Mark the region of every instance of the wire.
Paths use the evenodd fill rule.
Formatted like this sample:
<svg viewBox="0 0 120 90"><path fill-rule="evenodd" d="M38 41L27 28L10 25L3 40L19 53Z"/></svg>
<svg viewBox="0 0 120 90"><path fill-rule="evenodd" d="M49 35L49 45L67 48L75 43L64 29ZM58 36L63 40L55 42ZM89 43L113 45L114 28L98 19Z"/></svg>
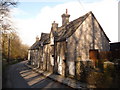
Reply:
<svg viewBox="0 0 120 90"><path fill-rule="evenodd" d="M86 10L80 0L77 0L82 8L83 8L83 9L86 13Z"/></svg>

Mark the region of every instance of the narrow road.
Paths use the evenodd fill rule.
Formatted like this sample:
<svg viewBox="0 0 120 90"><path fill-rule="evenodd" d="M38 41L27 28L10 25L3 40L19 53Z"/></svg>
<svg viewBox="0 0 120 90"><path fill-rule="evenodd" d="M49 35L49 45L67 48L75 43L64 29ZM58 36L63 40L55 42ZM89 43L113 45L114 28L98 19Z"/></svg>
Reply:
<svg viewBox="0 0 120 90"><path fill-rule="evenodd" d="M37 73L26 66L25 63L27 61L22 61L24 62L21 62L17 64L15 64L11 66L7 69L5 73L6 81L6 88L43 88L41 89L50 88L66 88L70 89L70 87L69 87L58 82L57 82L45 77L42 75L38 73Z"/></svg>

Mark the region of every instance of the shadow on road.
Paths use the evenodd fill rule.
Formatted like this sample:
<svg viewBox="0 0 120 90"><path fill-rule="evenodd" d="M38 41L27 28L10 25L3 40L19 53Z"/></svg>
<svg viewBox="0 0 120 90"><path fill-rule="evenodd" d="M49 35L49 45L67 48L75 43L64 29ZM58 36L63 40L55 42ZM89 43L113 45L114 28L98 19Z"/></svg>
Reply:
<svg viewBox="0 0 120 90"><path fill-rule="evenodd" d="M39 73L37 73L31 69L29 68L25 65L25 61L23 62L21 62L17 64L12 65L6 70L4 74L6 79L5 79L6 81L4 82L6 82L3 88L40 88L44 89L45 88L71 88L58 82L52 80L47 77L46 77Z"/></svg>

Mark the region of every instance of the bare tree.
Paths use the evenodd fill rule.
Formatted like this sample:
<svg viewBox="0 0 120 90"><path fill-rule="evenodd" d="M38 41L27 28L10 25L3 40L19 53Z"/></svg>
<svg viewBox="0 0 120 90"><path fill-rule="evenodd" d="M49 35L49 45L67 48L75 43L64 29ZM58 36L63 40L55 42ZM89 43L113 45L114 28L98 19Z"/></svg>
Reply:
<svg viewBox="0 0 120 90"><path fill-rule="evenodd" d="M0 31L1 29L3 35L3 33L7 33L7 30L12 30L15 28L12 28L12 23L10 15L10 12L11 8L16 6L17 4L18 3L13 0L0 0Z"/></svg>
<svg viewBox="0 0 120 90"><path fill-rule="evenodd" d="M17 4L18 3L13 0L0 0L0 42L1 46L0 47L0 51L2 51L2 55L4 56L6 52L8 52L7 50L5 53L5 50L7 46L7 45L11 45L6 43L10 43L9 42L8 38L9 40L9 35L13 34L11 33L15 31L14 25L13 25L10 13L11 12L11 8L15 7Z"/></svg>
<svg viewBox="0 0 120 90"><path fill-rule="evenodd" d="M2 54L3 58L1 59L7 59L8 63L9 62L11 58L12 62L14 59L23 59L27 57L27 54L28 46L23 44L22 43L18 35L17 34L16 29L13 22L12 23L11 10L14 6L15 8L18 3L19 2L15 2L14 0L0 0L0 31L2 38L0 38L2 42Z"/></svg>

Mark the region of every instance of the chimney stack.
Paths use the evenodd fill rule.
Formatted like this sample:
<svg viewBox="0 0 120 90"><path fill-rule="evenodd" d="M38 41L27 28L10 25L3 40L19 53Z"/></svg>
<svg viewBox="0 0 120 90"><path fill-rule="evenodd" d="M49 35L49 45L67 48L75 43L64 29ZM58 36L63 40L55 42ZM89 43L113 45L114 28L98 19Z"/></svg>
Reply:
<svg viewBox="0 0 120 90"><path fill-rule="evenodd" d="M62 19L62 25L67 25L69 23L69 19L70 15L68 13L68 9L66 9L66 13L61 15Z"/></svg>
<svg viewBox="0 0 120 90"><path fill-rule="evenodd" d="M55 22L55 20L52 24L52 29L53 31L57 31L58 27L58 23Z"/></svg>
<svg viewBox="0 0 120 90"><path fill-rule="evenodd" d="M39 41L39 37L37 35L36 38L36 42Z"/></svg>

